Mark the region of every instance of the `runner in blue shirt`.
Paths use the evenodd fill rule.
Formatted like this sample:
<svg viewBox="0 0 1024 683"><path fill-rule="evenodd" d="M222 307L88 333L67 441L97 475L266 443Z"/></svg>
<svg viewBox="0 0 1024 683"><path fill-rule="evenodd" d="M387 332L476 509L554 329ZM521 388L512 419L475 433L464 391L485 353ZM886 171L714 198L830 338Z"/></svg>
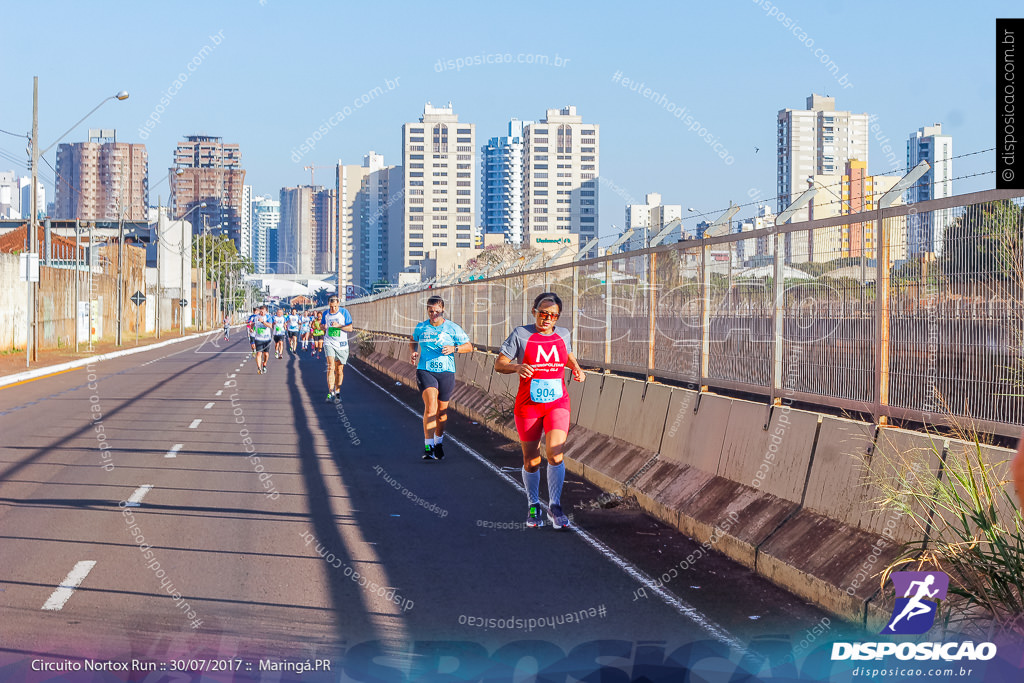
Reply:
<svg viewBox="0 0 1024 683"><path fill-rule="evenodd" d="M424 403L423 425L424 429L424 450L422 456L423 460L440 460L444 458L442 442L447 418L447 410L455 382L455 353L470 353L474 350L465 331L455 323L444 319L444 300L438 296L431 296L427 301L428 320L418 323L414 330L410 343L413 362L417 364L417 381Z"/></svg>
<svg viewBox="0 0 1024 683"><path fill-rule="evenodd" d="M292 353L296 351L299 332L300 330L300 317L297 313L297 309L293 307L290 314L286 316L286 329L289 348Z"/></svg>
<svg viewBox="0 0 1024 683"><path fill-rule="evenodd" d="M310 311L305 311L301 317L300 332L300 336L303 350L308 350L311 330L312 317Z"/></svg>
<svg viewBox="0 0 1024 683"><path fill-rule="evenodd" d="M353 330L352 318L348 310L340 307L340 300L336 295L329 298L329 309L323 312L321 324L326 331L324 342L324 349L327 360L327 378L328 388L327 401L340 402L340 390L343 379L343 370L349 355L348 338L347 333Z"/></svg>
<svg viewBox="0 0 1024 683"><path fill-rule="evenodd" d="M253 338L255 346L255 353L257 369L257 374L262 374L266 373L269 359L269 354L272 338L272 322L269 315L267 315L267 309L264 305L257 310L257 314L253 316Z"/></svg>
<svg viewBox="0 0 1024 683"><path fill-rule="evenodd" d="M276 315L272 317L273 329L273 336L275 353L275 357L279 359L283 357L286 332L285 330L287 319L284 308L279 307Z"/></svg>
<svg viewBox="0 0 1024 683"><path fill-rule="evenodd" d="M259 313L259 307L253 307L251 315L247 317L246 325L248 337L252 352L252 356L256 357L256 345L254 335L254 324Z"/></svg>

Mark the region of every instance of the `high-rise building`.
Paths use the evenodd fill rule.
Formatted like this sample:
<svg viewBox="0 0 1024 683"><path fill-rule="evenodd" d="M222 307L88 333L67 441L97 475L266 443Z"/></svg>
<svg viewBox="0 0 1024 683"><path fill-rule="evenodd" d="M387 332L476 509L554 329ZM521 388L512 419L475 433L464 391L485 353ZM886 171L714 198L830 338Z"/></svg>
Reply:
<svg viewBox="0 0 1024 683"><path fill-rule="evenodd" d="M31 197L31 176L23 176L18 181L18 185L20 193L21 214L21 218L26 219L31 218L31 208L32 204ZM37 218L42 218L45 214L46 200L45 187L41 181L37 180L36 186L37 190Z"/></svg>
<svg viewBox="0 0 1024 683"><path fill-rule="evenodd" d="M419 270L423 261L432 259L437 273L450 271L469 258L474 247L474 231L476 227L475 124L460 123L450 103L445 107L433 107L428 101L418 123L403 123L403 160L405 197L401 235L400 259L396 257L395 264L401 266L401 271ZM391 234L398 234L394 226L390 226Z"/></svg>
<svg viewBox="0 0 1024 683"><path fill-rule="evenodd" d="M242 201L245 172L241 167L240 145L224 143L221 137L193 135L178 143L175 151L174 167L170 169L172 215L178 220L190 212L189 219L197 233L206 229L215 234L227 234L235 243L236 247L241 247L241 223ZM194 208L203 203L206 207Z"/></svg>
<svg viewBox="0 0 1024 683"><path fill-rule="evenodd" d="M397 273L403 269L402 213L404 208L403 166L385 166L383 156L371 151L363 157L362 165L338 165L337 176L339 203L339 240L344 246L339 252L339 292L357 295L379 282L397 282Z"/></svg>
<svg viewBox="0 0 1024 683"><path fill-rule="evenodd" d="M783 210L808 188L807 178L818 175L840 175L850 158L868 162L868 115L835 110L835 98L813 94L806 100L806 110L784 109L779 111L777 119L778 161L777 174L778 212ZM807 244L791 245L787 253L793 252L793 259L807 258ZM791 218L791 222L807 221L808 210L804 207Z"/></svg>
<svg viewBox="0 0 1024 683"><path fill-rule="evenodd" d="M626 250L633 250L645 248L652 238L658 234L671 222L682 217L682 205L662 205L662 196L658 193L648 193L645 197L645 204L626 205L625 216L625 231L633 229L633 233L626 243ZM682 230L681 225L678 233L669 236L662 241L678 241L682 236Z"/></svg>
<svg viewBox="0 0 1024 683"><path fill-rule="evenodd" d="M523 186L524 246L542 248L553 239L570 234L576 235L580 245L598 234L599 125L584 123L573 105L558 109L548 109L545 118L539 122L524 126L524 173Z"/></svg>
<svg viewBox="0 0 1024 683"><path fill-rule="evenodd" d="M921 128L909 137L907 145L907 167L908 171L923 161L927 161L931 168L907 192L908 203L912 203L953 196L953 171L952 167L953 147L952 136L942 133L941 122ZM938 255L942 255L944 232L953 218L951 208L908 216L908 251L911 256L930 252Z"/></svg>
<svg viewBox="0 0 1024 683"><path fill-rule="evenodd" d="M852 215L877 209L879 200L901 179L896 175L868 175L866 162L856 159L849 159L845 165L843 174L813 175L808 186L819 190L808 205L809 217L814 220L843 215ZM823 263L836 259L865 256L868 260L876 258L878 245L875 220L858 223L851 223L815 230L809 245L810 260ZM898 220L888 222L890 234L890 258L902 258L901 254L905 253L903 222Z"/></svg>
<svg viewBox="0 0 1024 683"><path fill-rule="evenodd" d="M278 264L270 264L271 271L279 273L310 274L333 273L337 263L335 234L336 224L336 196L334 191L318 185L282 188L280 194L280 221L277 229L278 243Z"/></svg>
<svg viewBox="0 0 1024 683"><path fill-rule="evenodd" d="M499 234L504 236L505 243L520 245L523 239L523 178L524 126L530 126L535 122L512 119L509 123L507 136L490 138L487 144L481 147L482 154L481 189L481 211L483 215L483 233L492 235Z"/></svg>
<svg viewBox="0 0 1024 683"><path fill-rule="evenodd" d="M0 218L5 219L21 219L21 194L17 176L13 170L8 172L0 172Z"/></svg>
<svg viewBox="0 0 1024 683"><path fill-rule="evenodd" d="M251 185L243 185L240 213L240 230L238 250L240 255L250 257L252 252L253 237L252 232L252 207L253 193Z"/></svg>
<svg viewBox="0 0 1024 683"><path fill-rule="evenodd" d="M361 284L359 274L361 264L359 243L361 234L360 225L361 210L360 205L360 192L367 174L383 166L383 156L371 151L364 156L362 165L346 165L339 162L336 168L336 191L338 199L337 228L339 249L337 269L339 294L344 296L353 285Z"/></svg>
<svg viewBox="0 0 1024 683"><path fill-rule="evenodd" d="M280 202L268 196L255 196L252 202L252 245L251 256L254 266L254 271L258 273L268 273L272 258L276 261L276 255L271 256L271 235L273 234L275 238L280 219Z"/></svg>
<svg viewBox="0 0 1024 683"><path fill-rule="evenodd" d="M56 161L55 202L55 219L112 220L148 220L148 156L145 144L132 144L116 141L116 131L111 129L90 129L87 143L63 143L58 146Z"/></svg>

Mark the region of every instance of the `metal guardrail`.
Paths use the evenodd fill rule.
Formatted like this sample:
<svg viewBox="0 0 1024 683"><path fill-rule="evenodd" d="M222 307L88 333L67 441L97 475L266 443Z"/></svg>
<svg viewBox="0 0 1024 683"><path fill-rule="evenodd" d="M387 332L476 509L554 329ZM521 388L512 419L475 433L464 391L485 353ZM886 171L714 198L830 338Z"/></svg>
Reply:
<svg viewBox="0 0 1024 683"><path fill-rule="evenodd" d="M542 291L557 291L566 306L559 323L571 329L577 358L587 366L763 395L771 402L800 401L874 415L876 420L903 419L929 424L971 426L987 433L1018 437L1024 416L1024 191L989 191L707 239L689 241L468 282L376 295L345 303L361 327L378 332L408 336L423 318L426 297L436 294L445 298L448 315L466 329L473 343L495 351L514 326L530 320L531 300ZM934 251L924 247L937 232Z"/></svg>

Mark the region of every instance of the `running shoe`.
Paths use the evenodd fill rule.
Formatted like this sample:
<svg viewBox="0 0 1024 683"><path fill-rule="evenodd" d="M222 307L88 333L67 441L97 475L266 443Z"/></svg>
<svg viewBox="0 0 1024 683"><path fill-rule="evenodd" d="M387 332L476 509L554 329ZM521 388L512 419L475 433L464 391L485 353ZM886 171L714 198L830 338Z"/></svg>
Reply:
<svg viewBox="0 0 1024 683"><path fill-rule="evenodd" d="M335 404L341 403L340 402L340 393L336 392L334 395L333 400Z"/></svg>
<svg viewBox="0 0 1024 683"><path fill-rule="evenodd" d="M262 372L263 372L261 367L257 366L257 375L262 374Z"/></svg>
<svg viewBox="0 0 1024 683"><path fill-rule="evenodd" d="M421 456L423 460L435 460L434 451L434 447L430 446L424 445L424 450Z"/></svg>
<svg viewBox="0 0 1024 683"><path fill-rule="evenodd" d="M566 529L570 526L570 522L568 518L564 513L560 505L549 505L548 518L554 529Z"/></svg>
<svg viewBox="0 0 1024 683"><path fill-rule="evenodd" d="M541 514L539 504L531 504L528 509L528 516L524 526L531 528L541 527L544 526L544 520Z"/></svg>
<svg viewBox="0 0 1024 683"><path fill-rule="evenodd" d="M328 392L326 397L325 402L332 402L333 399L334 401L334 395L330 392Z"/></svg>
<svg viewBox="0 0 1024 683"><path fill-rule="evenodd" d="M442 443L435 443L433 447L433 455L436 460L442 460L444 457L443 447Z"/></svg>

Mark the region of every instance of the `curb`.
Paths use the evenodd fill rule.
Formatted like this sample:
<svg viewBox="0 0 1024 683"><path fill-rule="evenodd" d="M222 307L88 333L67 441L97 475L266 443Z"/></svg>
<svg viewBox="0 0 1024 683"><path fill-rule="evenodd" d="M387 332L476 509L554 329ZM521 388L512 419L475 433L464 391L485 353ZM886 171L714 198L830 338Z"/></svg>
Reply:
<svg viewBox="0 0 1024 683"><path fill-rule="evenodd" d="M220 329L193 334L188 336L160 342L136 348L122 350L75 360L56 365L42 367L15 374L0 377L0 387L44 376L87 365L92 363L156 349L173 344L192 340L212 334L220 334Z"/></svg>

